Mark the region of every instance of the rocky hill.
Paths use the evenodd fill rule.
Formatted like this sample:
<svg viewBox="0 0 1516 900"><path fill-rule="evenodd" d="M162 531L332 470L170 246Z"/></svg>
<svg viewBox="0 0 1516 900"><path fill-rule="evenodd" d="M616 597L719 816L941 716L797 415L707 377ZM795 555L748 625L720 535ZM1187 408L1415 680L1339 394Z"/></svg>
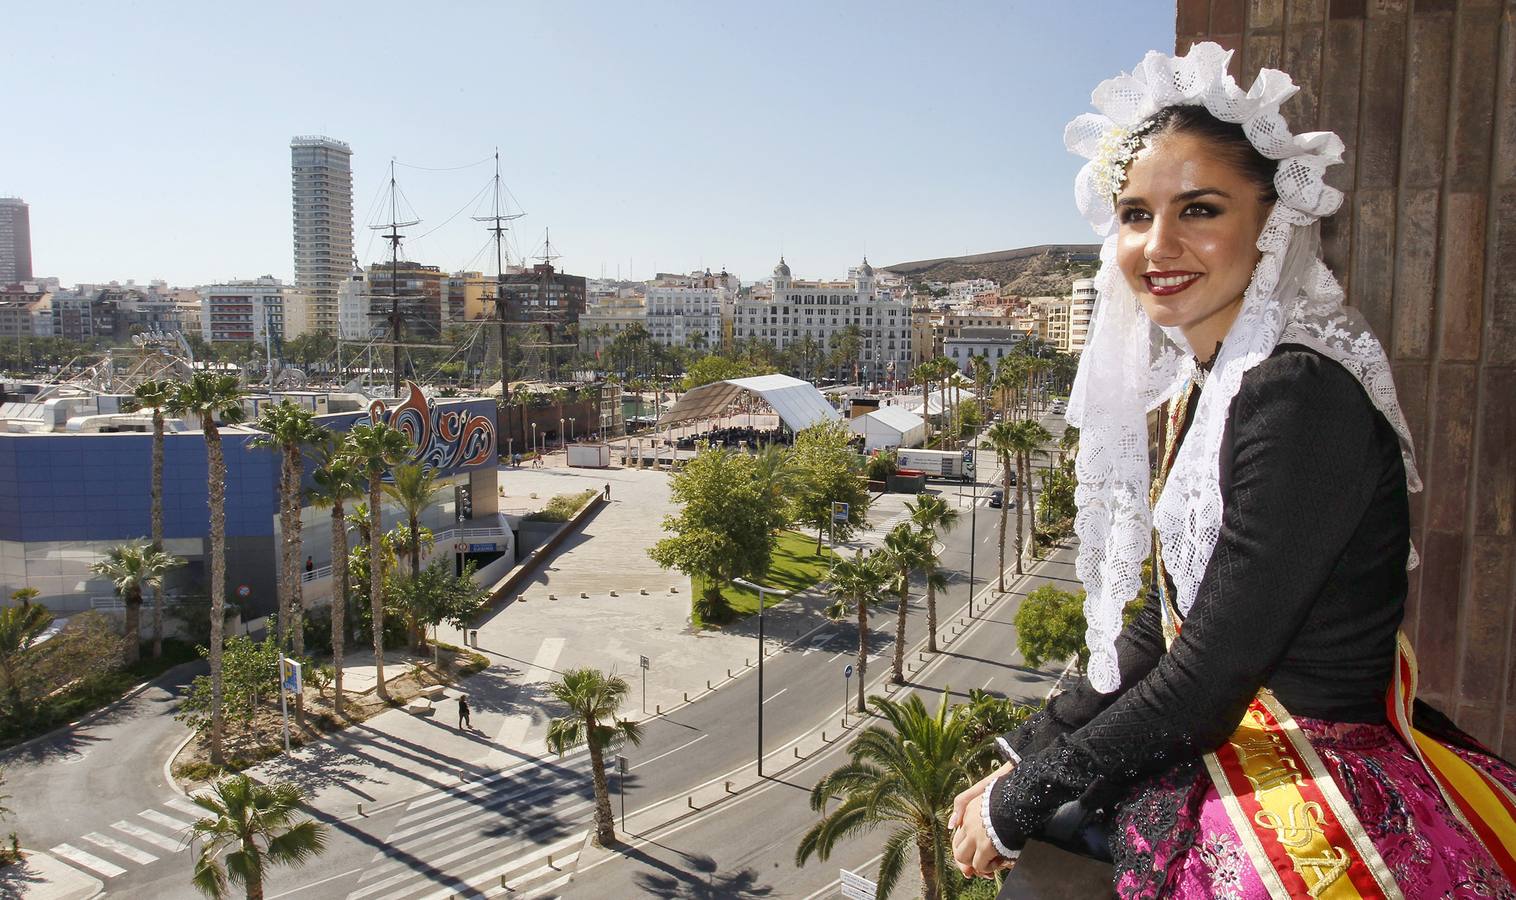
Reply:
<svg viewBox="0 0 1516 900"><path fill-rule="evenodd" d="M979 254L906 262L888 265L884 269L904 276L914 284L929 281L949 282L977 278L991 279L1002 285L1001 293L1025 297L1068 295L1073 279L1092 276L1098 267L1099 244L1071 244L1067 245L1045 245Z"/></svg>

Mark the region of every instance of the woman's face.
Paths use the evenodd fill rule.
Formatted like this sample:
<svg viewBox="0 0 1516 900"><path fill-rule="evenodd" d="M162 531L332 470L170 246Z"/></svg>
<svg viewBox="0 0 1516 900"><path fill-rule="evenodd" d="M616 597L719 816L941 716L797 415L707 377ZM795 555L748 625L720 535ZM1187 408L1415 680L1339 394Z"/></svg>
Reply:
<svg viewBox="0 0 1516 900"><path fill-rule="evenodd" d="M1205 359L1225 337L1240 309L1242 297L1261 254L1255 244L1271 207L1259 199L1259 187L1228 160L1215 154L1209 141L1181 133L1153 137L1128 166L1127 179L1116 200L1119 225L1118 266L1151 320L1160 325L1180 328L1195 355Z"/></svg>

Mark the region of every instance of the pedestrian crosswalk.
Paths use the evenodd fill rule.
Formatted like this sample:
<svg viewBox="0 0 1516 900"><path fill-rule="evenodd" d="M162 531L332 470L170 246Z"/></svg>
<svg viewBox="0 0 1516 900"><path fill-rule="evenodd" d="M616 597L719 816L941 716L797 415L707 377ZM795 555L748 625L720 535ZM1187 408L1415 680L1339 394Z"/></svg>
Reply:
<svg viewBox="0 0 1516 900"><path fill-rule="evenodd" d="M377 852L347 900L438 900L455 897L547 897L568 881L595 812L589 755L583 750L560 759L534 760L451 789L437 791L412 801L394 824L383 851Z"/></svg>
<svg viewBox="0 0 1516 900"><path fill-rule="evenodd" d="M92 875L104 878L118 877L129 872L128 864L145 866L182 851L188 844L191 824L204 815L204 811L187 799L176 798L156 807L140 811L135 819L122 819L107 827L81 835L73 841L58 844L47 851L53 856Z"/></svg>

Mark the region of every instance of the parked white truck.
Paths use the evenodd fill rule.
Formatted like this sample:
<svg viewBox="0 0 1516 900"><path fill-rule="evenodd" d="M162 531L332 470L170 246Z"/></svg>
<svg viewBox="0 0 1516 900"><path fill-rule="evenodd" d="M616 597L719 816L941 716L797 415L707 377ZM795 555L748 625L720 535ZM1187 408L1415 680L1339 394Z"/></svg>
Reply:
<svg viewBox="0 0 1516 900"><path fill-rule="evenodd" d="M896 453L899 468L923 471L930 478L948 478L969 481L973 480L975 475L974 453L970 450L951 451L920 449L901 449Z"/></svg>

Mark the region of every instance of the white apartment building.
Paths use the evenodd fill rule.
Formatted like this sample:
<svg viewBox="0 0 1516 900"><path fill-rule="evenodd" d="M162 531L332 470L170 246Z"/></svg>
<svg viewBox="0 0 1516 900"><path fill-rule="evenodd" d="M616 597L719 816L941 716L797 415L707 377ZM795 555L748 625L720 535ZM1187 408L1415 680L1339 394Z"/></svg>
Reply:
<svg viewBox="0 0 1516 900"><path fill-rule="evenodd" d="M830 351L833 337L850 325L857 325L863 342L858 362L860 378L867 382L907 378L910 363L912 322L910 303L905 299L882 299L877 291L873 269L865 259L852 280L844 282L794 281L790 268L782 257L774 270L771 299L754 298L738 300L732 332L736 340L756 339L768 342L782 350L810 338Z"/></svg>
<svg viewBox="0 0 1516 900"><path fill-rule="evenodd" d="M1097 295L1093 279L1075 279L1072 284L1068 321L1067 336L1062 348L1066 352L1077 354L1081 353L1087 343Z"/></svg>
<svg viewBox="0 0 1516 900"><path fill-rule="evenodd" d="M347 143L322 136L297 136L291 140L291 150L295 286L308 297L306 330L330 333L337 331L339 314L337 293L351 266L353 257L353 219L351 149Z"/></svg>
<svg viewBox="0 0 1516 900"><path fill-rule="evenodd" d="M734 313L738 283L736 278L724 270L716 276L707 271L686 277L660 278L648 286L645 296L646 328L654 341L667 346L686 346L714 351L722 345L723 317Z"/></svg>
<svg viewBox="0 0 1516 900"><path fill-rule="evenodd" d="M274 335L283 336L286 297L294 291L275 278L265 275L257 279L205 286L201 288L201 335L208 342L263 342L266 331Z"/></svg>
<svg viewBox="0 0 1516 900"><path fill-rule="evenodd" d="M373 322L370 313L370 302L367 282L364 269L353 267L338 287L338 333L342 341L367 341L372 335Z"/></svg>
<svg viewBox="0 0 1516 900"><path fill-rule="evenodd" d="M994 295L998 294L999 286L995 281L988 279L970 279L950 283L947 288L948 292L947 300L954 306L971 304L977 298L983 295Z"/></svg>
<svg viewBox="0 0 1516 900"><path fill-rule="evenodd" d="M952 360L964 374L972 376L972 357L986 356L993 367L1006 356L1014 354L1024 344L1028 336L1026 332L1008 327L964 327L956 336L944 338L944 355Z"/></svg>

